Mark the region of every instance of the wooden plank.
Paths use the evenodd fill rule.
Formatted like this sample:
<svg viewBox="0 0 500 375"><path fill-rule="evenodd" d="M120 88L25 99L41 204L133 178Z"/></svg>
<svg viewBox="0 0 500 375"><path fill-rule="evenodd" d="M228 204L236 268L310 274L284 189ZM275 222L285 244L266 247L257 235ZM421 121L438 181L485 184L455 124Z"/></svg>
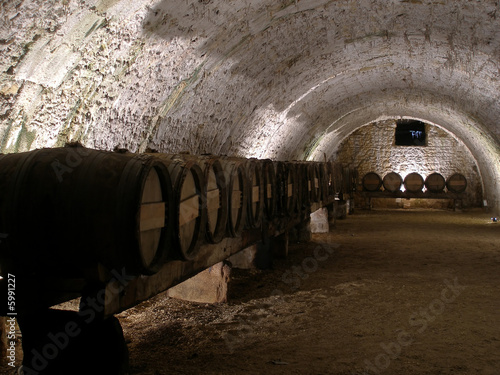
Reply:
<svg viewBox="0 0 500 375"><path fill-rule="evenodd" d="M213 189L215 190L208 191L207 194L207 209L211 211L216 210L220 208L220 198L219 189Z"/></svg>
<svg viewBox="0 0 500 375"><path fill-rule="evenodd" d="M195 195L186 199L180 203L179 214L179 226L182 226L190 222L195 219L199 216L200 207L199 202L200 197L197 195Z"/></svg>
<svg viewBox="0 0 500 375"><path fill-rule="evenodd" d="M260 190L259 186L253 186L252 191L252 203L254 203L259 202L260 198Z"/></svg>
<svg viewBox="0 0 500 375"><path fill-rule="evenodd" d="M232 209L237 209L241 207L241 202L242 192L238 190L233 190L231 199L231 203Z"/></svg>
<svg viewBox="0 0 500 375"><path fill-rule="evenodd" d="M293 184L288 184L288 188L287 195L288 197L292 197L293 193Z"/></svg>
<svg viewBox="0 0 500 375"><path fill-rule="evenodd" d="M271 184L267 184L267 198L272 198L272 186Z"/></svg>
<svg viewBox="0 0 500 375"><path fill-rule="evenodd" d="M140 232L164 227L165 221L165 202L158 202L156 203L150 203L142 204L140 208Z"/></svg>

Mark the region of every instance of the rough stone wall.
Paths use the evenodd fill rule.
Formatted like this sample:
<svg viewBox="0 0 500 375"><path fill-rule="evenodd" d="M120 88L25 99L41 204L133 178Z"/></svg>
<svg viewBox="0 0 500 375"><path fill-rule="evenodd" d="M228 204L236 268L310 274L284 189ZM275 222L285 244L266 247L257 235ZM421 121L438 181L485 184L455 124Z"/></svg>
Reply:
<svg viewBox="0 0 500 375"><path fill-rule="evenodd" d="M458 140L449 133L439 127L426 124L427 146L395 146L395 136L396 122L391 120L374 123L356 130L340 146L336 155L338 161L357 167L361 183L362 177L369 172L375 172L382 178L388 173L393 171L399 173L404 179L407 174L417 171L424 179L430 174L436 172L441 174L445 179L455 173L461 173L466 177L468 184L466 192L466 199L464 203L468 206L482 206L482 182L475 159L463 143Z"/></svg>
<svg viewBox="0 0 500 375"><path fill-rule="evenodd" d="M476 1L338 0L11 0L0 2L0 152L14 152L61 145L68 141L81 141L84 145L101 149L126 148L132 151L143 151L148 147L164 152L184 151L281 159L320 159L354 130L380 118L411 116L444 127L463 141L477 160L485 186L485 196L500 209L500 73L500 2L493 0Z"/></svg>

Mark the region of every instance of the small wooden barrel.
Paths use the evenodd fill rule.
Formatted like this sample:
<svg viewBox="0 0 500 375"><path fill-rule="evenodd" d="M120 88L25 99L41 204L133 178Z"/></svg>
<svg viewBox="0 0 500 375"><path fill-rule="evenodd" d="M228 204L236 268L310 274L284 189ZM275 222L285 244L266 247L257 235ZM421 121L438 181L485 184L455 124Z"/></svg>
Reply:
<svg viewBox="0 0 500 375"><path fill-rule="evenodd" d="M172 180L174 204L174 246L176 251L172 256L173 259L189 260L194 260L198 254L206 231L206 190L203 172L199 165L194 160L186 160L180 155L156 154L151 154L166 165Z"/></svg>
<svg viewBox="0 0 500 375"><path fill-rule="evenodd" d="M325 202L328 198L329 194L328 189L329 189L328 182L328 177L327 164L323 162L316 162L317 169L318 173L318 183L319 185L317 201L320 202L320 201Z"/></svg>
<svg viewBox="0 0 500 375"><path fill-rule="evenodd" d="M203 159L204 172L206 185L206 196L207 200L206 204L207 208L207 238L210 243L220 243L226 234L227 221L228 215L228 190L223 168L219 160L215 158L210 158L208 159Z"/></svg>
<svg viewBox="0 0 500 375"><path fill-rule="evenodd" d="M320 202L321 200L322 193L320 164L316 162L308 162L311 166L312 171L311 186L311 201L314 202Z"/></svg>
<svg viewBox="0 0 500 375"><path fill-rule="evenodd" d="M334 162L333 165L334 181L336 182L334 183L335 189L335 194L337 195L341 194L343 186L343 181L342 166L339 162Z"/></svg>
<svg viewBox="0 0 500 375"><path fill-rule="evenodd" d="M403 180L401 176L398 173L394 172L390 172L384 176L383 181L383 185L384 189L390 192L396 192L400 191Z"/></svg>
<svg viewBox="0 0 500 375"><path fill-rule="evenodd" d="M447 179L446 184L448 191L455 193L462 193L466 190L467 186L467 182L466 177L459 173L455 173Z"/></svg>
<svg viewBox="0 0 500 375"><path fill-rule="evenodd" d="M297 187L296 185L295 170L292 164L280 161L276 163L276 176L278 200L277 201L277 211L282 216L290 216L294 214L296 210Z"/></svg>
<svg viewBox="0 0 500 375"><path fill-rule="evenodd" d="M382 185L382 180L378 174L374 172L369 172L363 177L362 182L363 189L366 191L372 192L379 191Z"/></svg>
<svg viewBox="0 0 500 375"><path fill-rule="evenodd" d="M342 169L342 183L343 181L342 192L344 194L351 194L353 190L352 184L351 169L347 166L343 166Z"/></svg>
<svg viewBox="0 0 500 375"><path fill-rule="evenodd" d="M414 193L421 192L424 186L424 181L423 177L419 174L415 172L409 174L405 177L404 182L405 190Z"/></svg>
<svg viewBox="0 0 500 375"><path fill-rule="evenodd" d="M225 157L220 159L225 175L228 192L228 208L227 231L231 237L238 237L241 233L244 227L247 213L248 189L247 173L245 166L245 161L242 159L229 158Z"/></svg>
<svg viewBox="0 0 500 375"><path fill-rule="evenodd" d="M10 234L5 241L7 249L2 255L20 266L19 272L39 277L83 277L82 272L99 262L109 269L119 271L125 268L127 274L153 274L164 264L171 250L172 188L169 173L162 163L146 155L123 154L87 149L80 146L44 149L23 153L5 155L0 161L0 232Z"/></svg>
<svg viewBox="0 0 500 375"><path fill-rule="evenodd" d="M286 171L285 176L286 176L282 192L283 207L285 207L285 212L288 216L292 216L299 212L301 208L300 191L300 169L298 163L287 162L283 164Z"/></svg>
<svg viewBox="0 0 500 375"><path fill-rule="evenodd" d="M275 214L277 208L278 194L275 165L271 160L268 159L261 161L263 181L264 191L264 209L268 220L272 220Z"/></svg>
<svg viewBox="0 0 500 375"><path fill-rule="evenodd" d="M313 190L312 186L314 179L314 169L311 164L303 162L299 162L298 167L300 171L300 183L301 209L305 209L308 208L313 200Z"/></svg>
<svg viewBox="0 0 500 375"><path fill-rule="evenodd" d="M426 177L425 182L425 186L427 190L433 193L439 193L443 191L445 187L446 183L445 178L440 174L435 172Z"/></svg>
<svg viewBox="0 0 500 375"><path fill-rule="evenodd" d="M287 200L287 182L288 169L286 163L282 161L278 161L275 163L276 179L276 192L277 196L276 205L276 214L279 216L284 216L288 213Z"/></svg>
<svg viewBox="0 0 500 375"><path fill-rule="evenodd" d="M247 179L249 190L247 214L247 220L250 228L258 228L261 224L262 215L264 207L264 181L262 173L262 168L260 162L256 159L249 159L246 161Z"/></svg>

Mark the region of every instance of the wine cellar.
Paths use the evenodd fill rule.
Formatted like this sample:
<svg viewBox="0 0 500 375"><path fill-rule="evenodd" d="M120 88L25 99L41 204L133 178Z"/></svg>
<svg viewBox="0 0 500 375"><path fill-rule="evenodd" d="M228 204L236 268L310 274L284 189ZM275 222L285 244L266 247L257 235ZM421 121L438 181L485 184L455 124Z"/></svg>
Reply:
<svg viewBox="0 0 500 375"><path fill-rule="evenodd" d="M337 375L497 374L500 363L500 325L498 319L500 180L500 1L357 0L7 0L0 4L0 375L330 374Z"/></svg>

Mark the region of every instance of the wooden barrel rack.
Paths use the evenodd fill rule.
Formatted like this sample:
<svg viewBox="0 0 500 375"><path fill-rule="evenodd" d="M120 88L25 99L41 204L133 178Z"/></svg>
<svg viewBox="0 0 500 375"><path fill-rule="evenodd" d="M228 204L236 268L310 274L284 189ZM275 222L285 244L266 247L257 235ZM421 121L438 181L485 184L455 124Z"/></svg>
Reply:
<svg viewBox="0 0 500 375"><path fill-rule="evenodd" d="M80 295L91 285L106 285L113 280L113 271L120 271L134 277L141 286L135 286L116 302L110 303L104 314L109 317L176 284L266 237L278 236L310 219L309 214L319 208L345 204L341 199L350 199L355 188L354 169L332 162L278 161L207 155L113 152L88 149L77 144L65 147L39 150L16 154L0 155L0 233L8 233L8 238L0 241L0 264L3 269L21 275L27 280L25 294L31 296L19 302L20 308L49 307ZM30 228L30 236L26 235L26 228ZM0 289L5 286L0 279Z"/></svg>
<svg viewBox="0 0 500 375"><path fill-rule="evenodd" d="M328 208L329 217L335 212L345 212L334 207L344 207L356 188L356 170L337 163L293 161L284 162L223 156L155 153L139 154L93 150L77 145L0 156L0 276L11 273L16 275L16 306L23 332L23 349L28 353L47 338L46 331L54 330L79 316L77 312L66 314L49 307L76 298L86 301L91 299L102 304L93 324L88 326L89 338L78 342L81 348L90 347L99 342L98 352L112 365L126 357L126 347L120 326L114 315L156 295L246 248L285 234L294 229L307 228L311 213L323 207ZM74 358L94 352L80 349L59 358L46 373L75 362ZM0 278L0 294L7 295L7 278ZM6 304L0 307L0 316L8 316ZM38 329L41 315L47 326L42 330ZM25 358L27 364L31 361L29 353Z"/></svg>
<svg viewBox="0 0 500 375"><path fill-rule="evenodd" d="M446 181L442 174L435 172L431 173L424 179L420 174L413 172L407 175L403 181L399 174L395 172L390 172L385 175L382 181L383 190L378 185L377 173L373 172L369 172L363 176L363 190L359 193L365 201L365 208L371 208L371 198L397 198L410 199L414 198L425 199L452 199L454 208L460 207L465 196L467 185L466 177L459 173L453 173ZM404 184L404 191L400 188Z"/></svg>

